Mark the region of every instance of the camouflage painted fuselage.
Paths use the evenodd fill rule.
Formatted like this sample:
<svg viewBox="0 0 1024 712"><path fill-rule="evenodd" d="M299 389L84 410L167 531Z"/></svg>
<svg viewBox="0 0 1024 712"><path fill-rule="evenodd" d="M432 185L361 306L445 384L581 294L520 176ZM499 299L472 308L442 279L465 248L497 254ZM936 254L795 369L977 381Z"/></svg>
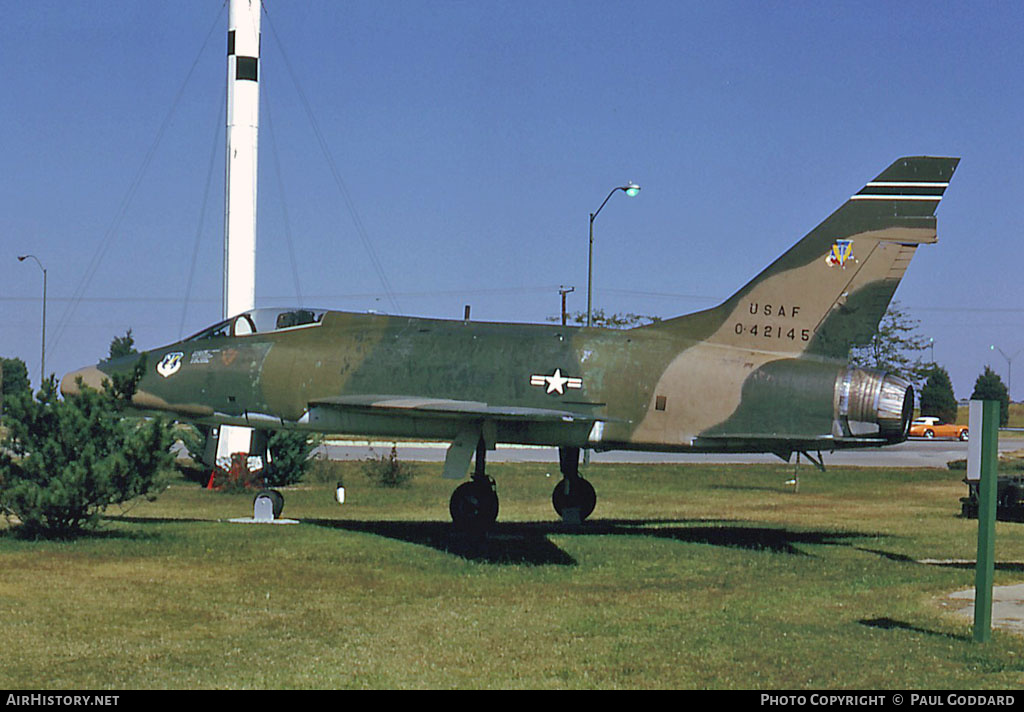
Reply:
<svg viewBox="0 0 1024 712"><path fill-rule="evenodd" d="M892 376L847 368L849 347L866 342L873 334L917 246L936 241L934 211L956 167L956 158L913 157L900 159L723 304L712 309L629 330L453 321L313 310L258 310L146 355L148 365L134 402L141 408L168 411L205 423L316 430L335 433L454 440L464 433L477 434L488 443L522 443L615 449L773 452L785 457L793 452L879 445L903 440L913 408L913 391L906 382ZM61 388L71 393L76 375L94 383L106 373L131 366L127 360L68 375Z"/></svg>

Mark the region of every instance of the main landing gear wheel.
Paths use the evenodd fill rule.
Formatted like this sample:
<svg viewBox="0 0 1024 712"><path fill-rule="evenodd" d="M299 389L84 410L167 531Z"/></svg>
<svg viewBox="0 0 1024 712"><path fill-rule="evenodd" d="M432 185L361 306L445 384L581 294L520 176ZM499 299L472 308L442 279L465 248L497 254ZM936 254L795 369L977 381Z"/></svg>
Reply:
<svg viewBox="0 0 1024 712"><path fill-rule="evenodd" d="M564 520L573 508L578 511L578 517L581 522L591 515L596 506L596 491L590 482L583 478L578 476L574 478L563 478L556 486L552 494L552 503L555 510Z"/></svg>
<svg viewBox="0 0 1024 712"><path fill-rule="evenodd" d="M581 523L592 514L596 506L596 492L593 485L579 475L579 447L559 447L560 467L563 478L556 486L552 494L552 503L556 512L567 523Z"/></svg>
<svg viewBox="0 0 1024 712"><path fill-rule="evenodd" d="M493 480L488 477L480 479L475 477L470 481L462 484L453 492L450 502L450 512L453 523L458 529L479 531L486 529L493 525L497 519L499 508L499 503Z"/></svg>
<svg viewBox="0 0 1024 712"><path fill-rule="evenodd" d="M486 447L482 437L477 444L475 470L471 480L459 486L452 494L449 508L454 526L458 529L477 532L486 530L494 524L498 516L499 504L494 480L485 474L485 465Z"/></svg>

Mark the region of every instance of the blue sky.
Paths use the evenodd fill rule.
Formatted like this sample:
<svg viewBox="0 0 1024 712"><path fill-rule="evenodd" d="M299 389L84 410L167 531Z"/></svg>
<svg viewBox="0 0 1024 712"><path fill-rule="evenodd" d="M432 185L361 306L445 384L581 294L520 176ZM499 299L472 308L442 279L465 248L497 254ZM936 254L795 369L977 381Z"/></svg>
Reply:
<svg viewBox="0 0 1024 712"><path fill-rule="evenodd" d="M257 305L308 305L460 319L467 302L475 319L537 322L559 313L558 285L574 285L569 310L585 310L588 218L612 188L632 179L644 187L638 198L615 194L595 223L595 307L668 316L712 306L725 299L900 155L961 155L960 169L939 208L939 244L920 248L896 296L934 341L934 358L949 369L958 397L967 397L986 363L1007 378L1007 364L990 343L1011 355L1024 348L1024 280L1020 279L1024 166L1021 160L1024 5L1019 3L863 2L287 2L267 0L263 26ZM110 340L130 328L142 349L169 343L220 317L226 9L217 1L0 2L0 137L0 355L22 357L38 382L42 274L17 254L35 253L49 274L47 370L59 374L105 357ZM355 208L350 212L309 118L310 112ZM1021 350L1012 397L1024 399L1024 354ZM356 220L382 265L391 295L374 268Z"/></svg>

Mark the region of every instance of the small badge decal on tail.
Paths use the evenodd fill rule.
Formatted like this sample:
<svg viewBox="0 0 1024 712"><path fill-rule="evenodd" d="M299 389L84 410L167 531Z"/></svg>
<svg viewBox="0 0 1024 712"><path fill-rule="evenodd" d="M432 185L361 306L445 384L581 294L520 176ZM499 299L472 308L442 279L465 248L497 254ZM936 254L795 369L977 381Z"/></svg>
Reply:
<svg viewBox="0 0 1024 712"><path fill-rule="evenodd" d="M830 267L845 267L848 262L853 261L853 240L837 239L826 256L825 263Z"/></svg>

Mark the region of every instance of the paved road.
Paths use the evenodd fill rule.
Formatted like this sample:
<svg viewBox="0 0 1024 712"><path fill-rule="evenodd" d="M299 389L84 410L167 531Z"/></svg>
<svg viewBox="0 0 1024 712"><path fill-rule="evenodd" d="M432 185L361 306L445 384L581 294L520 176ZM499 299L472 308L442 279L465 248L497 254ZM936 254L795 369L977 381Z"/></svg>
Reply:
<svg viewBox="0 0 1024 712"><path fill-rule="evenodd" d="M948 461L967 457L967 443L951 440L910 440L899 445L883 448L823 453L826 465L878 467L932 467L945 468ZM756 454L709 455L613 451L592 454L591 461L597 463L781 463L780 459L772 455ZM558 463L558 456L556 448L521 446L499 446L497 451L488 453L488 462L529 462ZM331 459L364 459L374 454L379 455L388 453L393 443L389 441L344 441L332 440L325 446ZM448 443L421 443L397 442L399 459L414 461L442 462ZM1017 437L1000 437L1000 451L1024 449L1024 439Z"/></svg>

